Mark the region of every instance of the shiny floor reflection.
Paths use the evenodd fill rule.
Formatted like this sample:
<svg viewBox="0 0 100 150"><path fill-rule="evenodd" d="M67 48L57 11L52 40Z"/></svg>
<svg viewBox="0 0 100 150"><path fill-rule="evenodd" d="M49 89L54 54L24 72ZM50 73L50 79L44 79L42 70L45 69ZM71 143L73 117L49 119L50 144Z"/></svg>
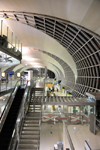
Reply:
<svg viewBox="0 0 100 150"><path fill-rule="evenodd" d="M89 125L86 124L82 125L68 125L68 130L72 140L75 150L84 150L85 139L87 141L90 146L93 150L100 150L100 131L97 130L97 134L95 135L91 133L89 129ZM54 148L54 144L57 144L57 142L63 142L63 124L61 123L50 124L42 123L41 135L40 142L40 150L53 150Z"/></svg>

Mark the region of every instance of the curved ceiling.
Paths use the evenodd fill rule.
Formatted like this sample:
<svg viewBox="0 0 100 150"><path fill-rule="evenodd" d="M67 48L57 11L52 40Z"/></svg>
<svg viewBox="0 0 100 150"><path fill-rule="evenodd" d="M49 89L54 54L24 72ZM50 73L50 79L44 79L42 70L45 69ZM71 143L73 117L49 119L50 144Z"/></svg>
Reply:
<svg viewBox="0 0 100 150"><path fill-rule="evenodd" d="M53 57L49 58L49 63L47 56L43 56L39 52L38 55L34 55L33 48L42 50L52 54L56 56L65 62L72 69L75 76L76 82L73 92L74 95L83 96L86 91L98 91L100 88L99 84L100 76L99 69L100 71L100 20L100 11L99 7L100 5L100 1L96 0L63 0L63 2L60 0L55 1L53 0L40 0L42 1L33 0L35 1L29 0L22 1L16 0L17 1L9 0L9 2L6 0L0 2L0 6L1 11L0 13L0 17L7 18L3 21L11 28L14 33L22 42L25 47L28 47L28 54L30 57L36 57L36 59L42 59L41 64L46 66L45 62L46 60L48 67L50 63L52 63L58 67L57 61L55 64ZM22 62L22 63L26 63L24 56ZM63 74L67 74L66 73L62 66ZM25 49L23 49L23 57L24 55ZM39 63L39 60L36 61Z"/></svg>
<svg viewBox="0 0 100 150"><path fill-rule="evenodd" d="M27 54L29 58L38 58L36 57L35 57L35 53L34 49L31 48L33 48L43 50L51 53L52 54L56 55L56 56L61 58L62 59L72 68L75 75L77 76L77 72L75 63L73 59L72 58L72 57L66 50L63 46L54 39L42 32L36 29L26 25L19 22L13 21L10 19L8 20L3 20L7 22L6 23L14 33L20 40L21 42L22 40L23 46L26 48L23 48L22 53L22 63L26 63L26 60L28 64L28 62L25 58L24 60L24 56L27 56ZM46 57L42 57L42 61L47 59ZM31 60L32 64L33 63L35 62ZM40 56L41 58L41 53L38 57ZM51 61L53 60L48 60Z"/></svg>
<svg viewBox="0 0 100 150"><path fill-rule="evenodd" d="M63 0L63 2L60 0L55 1L53 0L34 0L15 0L17 1L9 0L1 0L0 3L0 10L3 11L20 11L31 12L41 14L48 15L64 19L75 23L79 25L89 29L98 34L100 34L100 6L100 1L98 0Z"/></svg>
<svg viewBox="0 0 100 150"><path fill-rule="evenodd" d="M56 77L58 78L60 76L59 72L60 71L56 69L58 68L52 66L52 65L49 64L48 66L48 70L49 69L54 72ZM24 72L23 71L28 69L32 67L33 66L28 65L30 66L27 66L21 69L20 72ZM42 65L41 68L43 67Z"/></svg>

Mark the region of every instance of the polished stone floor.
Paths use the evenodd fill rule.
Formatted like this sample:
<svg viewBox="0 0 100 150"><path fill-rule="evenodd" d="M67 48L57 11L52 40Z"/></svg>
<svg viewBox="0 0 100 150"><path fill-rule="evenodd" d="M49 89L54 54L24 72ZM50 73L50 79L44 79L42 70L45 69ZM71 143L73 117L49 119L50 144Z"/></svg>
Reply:
<svg viewBox="0 0 100 150"><path fill-rule="evenodd" d="M44 88L44 82L40 81L42 82L37 82L35 86L37 88Z"/></svg>
<svg viewBox="0 0 100 150"><path fill-rule="evenodd" d="M53 125L55 124L48 124L42 123L41 131L40 142L40 150L54 150L54 144L57 144L57 142L63 142L63 132L62 123L57 124Z"/></svg>
<svg viewBox="0 0 100 150"><path fill-rule="evenodd" d="M61 118L59 119L58 113L56 117L54 116L52 117L51 115L49 118L47 112L45 116L44 114L44 119L45 123L42 123L41 129L40 140L40 150L53 150L54 148L54 144L57 144L57 142L63 142L63 123L60 123L62 122L57 120L64 120L65 122L66 117L61 114L60 115ZM96 135L92 134L89 129L89 124L78 124L74 125L68 125L67 127L71 138L74 146L75 148L75 150L84 150L85 139L87 141L90 146L92 150L100 150L100 131L97 130L97 131ZM58 96L64 96L65 94L60 91L59 92L55 91L55 94ZM68 141L68 139L66 139L67 147L65 148L70 148ZM49 120L52 122L45 122ZM41 86L40 84L36 86ZM64 119L61 119L62 118Z"/></svg>
<svg viewBox="0 0 100 150"><path fill-rule="evenodd" d="M58 123L55 117L54 116L52 117L53 116L47 117L50 115L46 114L43 116L44 117L42 121L46 122L44 123L42 123L40 143L40 150L53 150L54 148L54 144L57 144L57 142L63 142L63 124L60 122ZM96 135L92 134L89 129L89 124L82 123L84 124L82 125L83 124L68 125L67 127L71 138L74 146L75 150L84 150L85 140L87 141L90 146L92 150L100 150L100 131L96 129ZM55 94L58 96L62 96L60 95L64 96L65 94L60 91L59 92L55 91ZM65 148L70 148L68 140L68 138L66 138L67 147ZM64 117L63 114L61 114L61 116L62 117ZM48 121L49 118L49 123ZM65 121L64 118L63 120ZM53 119L55 118L55 120Z"/></svg>
<svg viewBox="0 0 100 150"><path fill-rule="evenodd" d="M65 96L65 93L60 90L58 92L56 91L54 92L56 96Z"/></svg>
<svg viewBox="0 0 100 150"><path fill-rule="evenodd" d="M92 150L100 150L100 131L96 129L96 133L97 131L96 135L92 134L89 129L89 125L83 124L85 125L70 125L68 126L68 130L70 134L73 144L75 148L75 150L84 150L85 139L87 141L90 146Z"/></svg>
<svg viewBox="0 0 100 150"><path fill-rule="evenodd" d="M89 125L85 124L83 125L68 125L68 127L67 127L71 138L74 146L75 150L84 150L85 140L87 141L90 146L92 150L100 150L100 131L97 130L97 134L95 135L91 133L89 129ZM40 143L40 150L53 150L54 148L54 144L57 144L57 142L63 142L63 124L61 123L50 124L42 123ZM66 143L68 143L68 147L65 148L70 148L68 141L68 139L66 139Z"/></svg>

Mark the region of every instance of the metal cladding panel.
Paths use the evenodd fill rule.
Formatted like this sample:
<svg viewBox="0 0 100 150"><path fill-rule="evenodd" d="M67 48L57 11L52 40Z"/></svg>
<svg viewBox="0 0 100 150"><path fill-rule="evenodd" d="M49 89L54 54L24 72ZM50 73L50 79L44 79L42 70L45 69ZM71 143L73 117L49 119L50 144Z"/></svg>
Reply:
<svg viewBox="0 0 100 150"><path fill-rule="evenodd" d="M23 12L3 12L6 13L9 18L9 15L11 19L18 21L24 24L26 24L39 30L50 36L62 45L72 56L76 64L78 76L77 75L77 80L73 90L72 93L74 96L78 96L83 97L85 94L85 92L98 92L99 89L100 91L100 83L99 85L100 77L100 36L94 33L89 30L71 22L61 19L58 18L45 15ZM1 12L2 17L3 17L3 13ZM20 16L24 16L23 18ZM66 82L65 85L67 86ZM31 22L33 21L34 23ZM33 18L32 16L33 14Z"/></svg>

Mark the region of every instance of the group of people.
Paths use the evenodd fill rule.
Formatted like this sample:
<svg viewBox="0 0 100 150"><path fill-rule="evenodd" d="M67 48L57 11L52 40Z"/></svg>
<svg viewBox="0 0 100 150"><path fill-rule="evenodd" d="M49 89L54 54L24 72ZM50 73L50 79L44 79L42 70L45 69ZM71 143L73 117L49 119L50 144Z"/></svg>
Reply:
<svg viewBox="0 0 100 150"><path fill-rule="evenodd" d="M54 87L49 87L49 91L54 92Z"/></svg>
<svg viewBox="0 0 100 150"><path fill-rule="evenodd" d="M53 87L55 86L50 86L46 85L45 88L45 96L50 95L49 93L56 91L58 92L59 88L58 90L57 86Z"/></svg>

